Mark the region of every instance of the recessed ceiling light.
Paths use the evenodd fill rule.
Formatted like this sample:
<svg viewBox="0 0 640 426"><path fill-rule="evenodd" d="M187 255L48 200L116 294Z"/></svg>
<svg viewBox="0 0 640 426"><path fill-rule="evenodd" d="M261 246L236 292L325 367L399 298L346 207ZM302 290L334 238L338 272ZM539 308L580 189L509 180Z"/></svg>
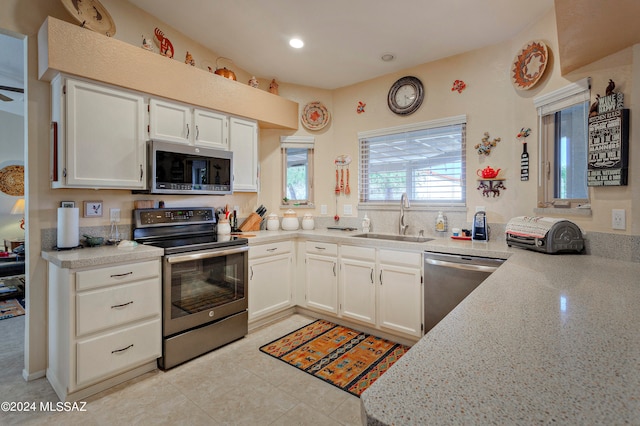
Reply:
<svg viewBox="0 0 640 426"><path fill-rule="evenodd" d="M290 46L298 49L303 47L304 46L304 42L302 40L295 38L294 38L289 41Z"/></svg>
<svg viewBox="0 0 640 426"><path fill-rule="evenodd" d="M381 59L386 62L387 62L391 61L395 59L395 57L394 55L390 53L386 53L381 56Z"/></svg>

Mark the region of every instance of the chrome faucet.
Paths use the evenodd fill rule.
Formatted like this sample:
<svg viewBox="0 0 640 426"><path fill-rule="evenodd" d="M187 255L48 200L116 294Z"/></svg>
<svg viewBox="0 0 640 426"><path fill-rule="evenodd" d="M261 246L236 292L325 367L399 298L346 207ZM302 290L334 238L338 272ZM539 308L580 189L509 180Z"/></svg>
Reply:
<svg viewBox="0 0 640 426"><path fill-rule="evenodd" d="M401 235L405 235L407 230L409 226L404 224L404 217L405 207L407 210L410 206L410 203L408 198L407 193L403 193L400 200L400 205L401 203L400 209L399 230L399 234Z"/></svg>

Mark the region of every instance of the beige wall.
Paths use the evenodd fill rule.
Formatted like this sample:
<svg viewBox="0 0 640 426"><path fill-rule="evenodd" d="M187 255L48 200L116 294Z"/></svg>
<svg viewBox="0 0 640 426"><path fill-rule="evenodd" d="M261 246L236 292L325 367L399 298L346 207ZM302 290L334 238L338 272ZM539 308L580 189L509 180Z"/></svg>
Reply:
<svg viewBox="0 0 640 426"><path fill-rule="evenodd" d="M335 211L333 159L340 154L349 154L357 160L357 132L463 114L468 116L467 143L468 221L478 205L486 205L490 222L506 222L511 216L531 214L536 204L537 117L532 98L552 91L585 76L593 77L593 94L603 91L609 78L614 78L619 89L632 98L632 79L639 81L640 49L629 49L562 77L556 55L557 43L554 12L550 13L536 24L524 30L508 42L420 66L333 91L329 91L280 83L280 95L298 102L302 106L311 101L321 100L332 114L331 124L321 131L309 132L301 127L296 134L316 137L315 164L316 216L321 204L327 204L330 217ZM28 35L28 218L29 263L28 308L25 371L28 376L43 371L46 365L46 263L40 258L41 230L56 227L56 209L61 200L103 200L105 209L122 208L125 224L134 200L147 198L124 191L50 190L48 180L50 103L49 84L37 80L37 31L47 15L73 22L60 2L45 0L4 0L0 8L0 27ZM281 192L279 136L292 133L273 130L262 130L259 149L261 168L261 193L236 195L232 197L163 197L169 205L240 205L241 215L246 215L262 202L273 212L280 203ZM154 28L159 25L171 39L176 51L176 59L183 61L187 47L198 63L209 61L215 65L216 55L123 0L101 0L116 21L117 31L115 38L138 45L143 34L150 37ZM610 231L610 208L627 209L627 234L637 234L640 212L638 189L631 184L627 187L591 189L594 212L592 218L575 220L589 231ZM550 66L541 83L531 91L517 92L511 85L509 71L514 55L530 39L540 39L549 45L552 55ZM426 91L425 102L416 113L408 117L397 117L387 109L386 98L389 87L398 77L414 74L423 81ZM475 169L488 166L505 170L507 189L499 198L484 199L475 189ZM530 127L534 130L528 142L532 165L530 182L520 182L518 165L521 147L515 136L521 127ZM473 148L487 131L503 140L489 157L479 158ZM351 167L353 194L349 197L340 197L339 211L344 203L352 204L357 215L357 164ZM81 226L108 225L108 215L100 219L81 219ZM450 91L454 79L463 79L468 88L460 94ZM239 81L248 81L250 73L235 68ZM358 100L367 103L365 114L356 114ZM261 88L266 89L271 76L260 79ZM636 153L631 164L638 164L640 154Z"/></svg>

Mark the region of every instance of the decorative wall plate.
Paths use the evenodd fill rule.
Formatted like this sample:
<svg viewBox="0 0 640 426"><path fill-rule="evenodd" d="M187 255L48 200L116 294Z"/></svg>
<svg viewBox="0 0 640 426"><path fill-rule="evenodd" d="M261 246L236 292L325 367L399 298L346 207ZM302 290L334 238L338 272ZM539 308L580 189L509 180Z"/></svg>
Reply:
<svg viewBox="0 0 640 426"><path fill-rule="evenodd" d="M514 87L518 90L528 90L534 87L538 82L544 73L548 60L548 50L544 42L537 40L531 41L524 45L522 49L516 56L513 64L511 68L511 76Z"/></svg>
<svg viewBox="0 0 640 426"><path fill-rule="evenodd" d="M0 171L0 190L6 194L12 196L24 196L24 166L20 165L12 165L4 167Z"/></svg>
<svg viewBox="0 0 640 426"><path fill-rule="evenodd" d="M110 37L114 36L116 32L116 26L110 14L98 0L60 0L67 10L81 26L92 30Z"/></svg>
<svg viewBox="0 0 640 426"><path fill-rule="evenodd" d="M320 101L315 101L307 104L303 109L301 116L301 121L305 128L312 130L319 130L325 127L329 123L330 115L325 106Z"/></svg>

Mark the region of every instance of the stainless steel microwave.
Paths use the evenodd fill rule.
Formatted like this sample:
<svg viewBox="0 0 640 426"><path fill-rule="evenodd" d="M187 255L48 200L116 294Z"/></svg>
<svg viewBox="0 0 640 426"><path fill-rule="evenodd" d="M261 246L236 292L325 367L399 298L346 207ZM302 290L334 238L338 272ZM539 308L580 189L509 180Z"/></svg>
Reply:
<svg viewBox="0 0 640 426"><path fill-rule="evenodd" d="M224 195L233 193L233 152L227 151L186 145L150 139L147 143L148 157L148 190L143 192L155 194L181 194Z"/></svg>

